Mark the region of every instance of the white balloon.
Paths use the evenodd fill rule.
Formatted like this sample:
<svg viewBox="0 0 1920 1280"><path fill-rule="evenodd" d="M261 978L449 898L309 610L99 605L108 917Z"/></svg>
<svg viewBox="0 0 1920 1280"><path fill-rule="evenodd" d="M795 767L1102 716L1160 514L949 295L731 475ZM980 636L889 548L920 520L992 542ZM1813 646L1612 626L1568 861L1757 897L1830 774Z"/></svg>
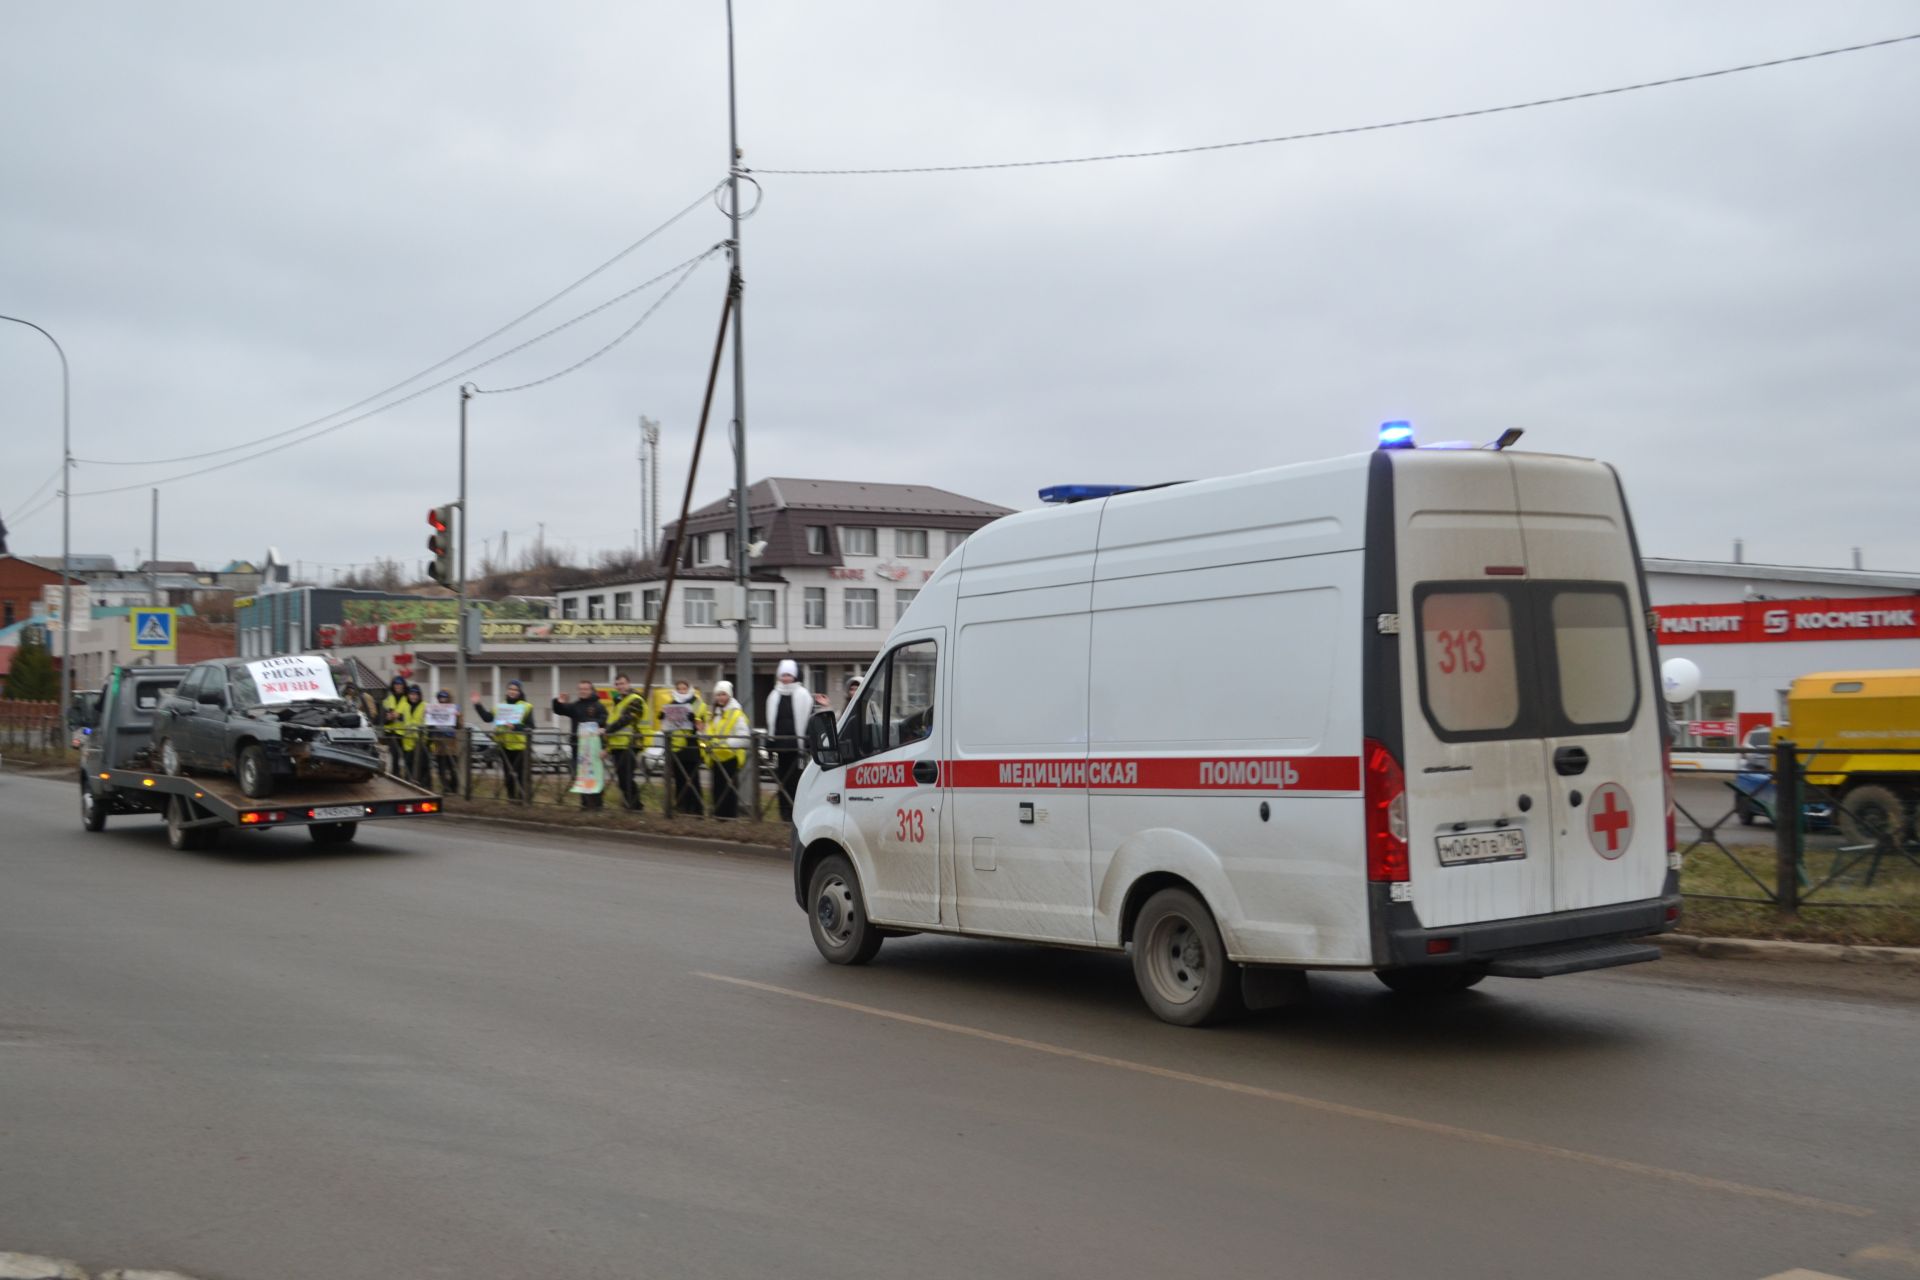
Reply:
<svg viewBox="0 0 1920 1280"><path fill-rule="evenodd" d="M1690 699L1698 692L1702 677L1700 669L1692 660L1675 657L1663 662L1661 671L1664 697L1669 703L1681 703Z"/></svg>

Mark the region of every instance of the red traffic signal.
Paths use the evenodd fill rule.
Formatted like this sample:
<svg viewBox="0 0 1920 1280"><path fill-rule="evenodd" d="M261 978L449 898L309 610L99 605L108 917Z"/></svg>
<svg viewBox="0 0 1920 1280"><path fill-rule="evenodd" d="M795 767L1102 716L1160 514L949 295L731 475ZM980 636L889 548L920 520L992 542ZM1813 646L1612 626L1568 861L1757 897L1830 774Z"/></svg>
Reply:
<svg viewBox="0 0 1920 1280"><path fill-rule="evenodd" d="M428 576L439 585L451 587L455 584L451 527L455 508L453 503L430 509L426 517L432 531L426 543L433 558L428 568Z"/></svg>

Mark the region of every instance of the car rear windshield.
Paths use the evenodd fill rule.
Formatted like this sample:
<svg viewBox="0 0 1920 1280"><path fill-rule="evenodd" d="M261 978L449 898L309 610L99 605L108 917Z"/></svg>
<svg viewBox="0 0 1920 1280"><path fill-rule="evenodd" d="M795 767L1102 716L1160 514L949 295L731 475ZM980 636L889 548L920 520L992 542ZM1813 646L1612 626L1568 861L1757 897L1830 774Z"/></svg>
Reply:
<svg viewBox="0 0 1920 1280"><path fill-rule="evenodd" d="M1415 590L1421 695L1424 712L1437 735L1447 742L1624 732L1638 716L1640 677L1634 654L1636 636L1626 587L1616 583L1534 581L1494 585L1483 582L1419 584Z"/></svg>

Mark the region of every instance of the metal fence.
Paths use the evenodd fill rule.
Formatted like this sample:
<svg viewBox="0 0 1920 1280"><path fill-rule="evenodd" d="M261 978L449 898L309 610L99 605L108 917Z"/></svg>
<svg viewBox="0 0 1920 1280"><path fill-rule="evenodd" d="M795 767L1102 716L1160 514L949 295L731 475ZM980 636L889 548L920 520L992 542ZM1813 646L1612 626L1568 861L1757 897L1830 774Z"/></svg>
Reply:
<svg viewBox="0 0 1920 1280"><path fill-rule="evenodd" d="M703 817L731 821L784 821L790 813L794 787L806 761L795 742L792 752L775 751L763 731L753 731L753 747L742 762L738 741L693 733L676 734L674 751L655 734L623 751L608 750L601 739L603 788L597 795L574 790L579 768L574 735L569 728L532 728L502 735L497 731L467 725L461 731L416 734L411 740L383 735L382 749L391 771L446 794L519 805L561 805L579 808L636 809L668 817ZM758 813L751 812L748 762L758 768Z"/></svg>
<svg viewBox="0 0 1920 1280"><path fill-rule="evenodd" d="M44 754L62 752L67 746L68 732L58 702L0 701L0 752Z"/></svg>
<svg viewBox="0 0 1920 1280"><path fill-rule="evenodd" d="M1911 901L1864 900L1865 891L1885 890L1893 877L1920 877L1920 750L1849 748L1841 752L1781 740L1764 752L1696 751L1691 754L1725 758L1726 811L1707 822L1676 801L1676 812L1698 830L1695 838L1680 849L1683 859L1698 856L1724 858L1754 889L1750 894L1689 893L1693 898L1772 905L1788 916L1807 908L1914 910ZM1722 838L1722 829L1732 822L1748 827L1761 819L1773 825L1771 865L1756 869ZM1825 777L1837 772L1839 755L1869 759L1875 769L1847 774L1838 782L1813 784L1808 775ZM1818 865L1809 861L1810 837L1824 845Z"/></svg>

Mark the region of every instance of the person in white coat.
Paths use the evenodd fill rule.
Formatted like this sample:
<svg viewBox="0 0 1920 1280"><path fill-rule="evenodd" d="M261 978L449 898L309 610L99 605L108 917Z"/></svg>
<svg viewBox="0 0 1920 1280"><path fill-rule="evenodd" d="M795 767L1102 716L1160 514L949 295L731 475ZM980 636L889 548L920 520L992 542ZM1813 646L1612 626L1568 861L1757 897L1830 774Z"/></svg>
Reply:
<svg viewBox="0 0 1920 1280"><path fill-rule="evenodd" d="M768 696L764 724L769 735L769 746L775 756L775 771L782 820L791 820L793 798L799 777L804 767L801 749L807 724L817 704L824 705L824 699L817 699L800 683L798 663L791 659L783 659L778 663L776 688Z"/></svg>

